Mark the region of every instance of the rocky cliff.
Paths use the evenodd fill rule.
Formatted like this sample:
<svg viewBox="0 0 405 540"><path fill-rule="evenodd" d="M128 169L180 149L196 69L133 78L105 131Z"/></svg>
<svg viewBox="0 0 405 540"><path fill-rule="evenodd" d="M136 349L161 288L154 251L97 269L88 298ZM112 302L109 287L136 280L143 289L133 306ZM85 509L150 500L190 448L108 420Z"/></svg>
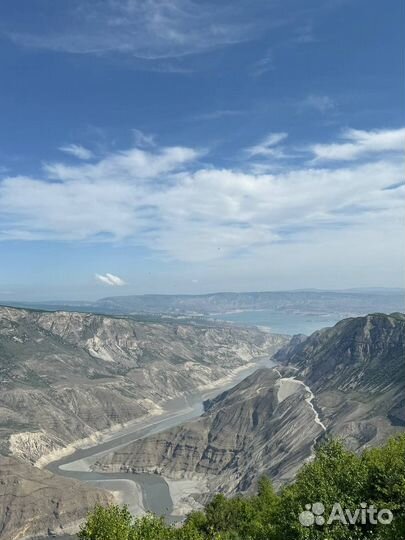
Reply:
<svg viewBox="0 0 405 540"><path fill-rule="evenodd" d="M316 332L305 340L293 341L275 355L275 360L285 365L294 367L299 375L316 395L316 402L330 434L344 439L347 445L356 450L366 446L380 444L396 431L405 427L405 315L398 313L389 315L377 314L343 320L333 327Z"/></svg>
<svg viewBox="0 0 405 540"><path fill-rule="evenodd" d="M0 538L7 540L17 540L54 531L59 534L77 523L95 503L110 501L110 495L82 483L55 476L28 463L41 463L66 451L66 447L96 440L101 432L146 414L157 413L167 399L213 384L259 357L268 357L289 340L285 337L270 335L254 329L170 323L142 322L130 318L59 312L46 312L0 307L0 455L0 508Z"/></svg>
<svg viewBox="0 0 405 540"><path fill-rule="evenodd" d="M57 312L43 312L0 307L0 451L18 456L35 463L48 455L62 450L71 443L86 438L95 439L100 431L112 428L145 414L156 412L165 400L214 382L230 374L233 370L247 365L255 358L272 354L287 341L285 337L267 334L254 329L241 329L233 327L206 327L183 324L165 324L136 322L130 318L108 317L88 314Z"/></svg>
<svg viewBox="0 0 405 540"><path fill-rule="evenodd" d="M230 493L251 489L262 474L268 474L277 485L288 482L307 459L311 458L315 444L323 437L331 435L343 438L349 446L356 449L379 444L397 431L403 429L405 384L405 316L400 314L386 315L377 314L340 321L335 327L316 332L308 338L297 337L273 357L280 365L272 370L260 370L229 391L208 403L206 412L200 419L133 443L101 458L94 466L94 470L113 471L143 471L156 472L171 478L190 478L208 481L210 492L219 490Z"/></svg>
<svg viewBox="0 0 405 540"><path fill-rule="evenodd" d="M207 402L205 414L197 420L133 443L102 458L94 466L94 470L140 472L156 472L175 479L187 478L208 480L210 491L220 490L227 493L250 490L264 473L270 475L278 486L291 479L304 461L311 458L314 443L324 432L324 428L317 419L308 391L302 383L281 376L277 369L263 369L259 370L232 389L222 394L214 400Z"/></svg>

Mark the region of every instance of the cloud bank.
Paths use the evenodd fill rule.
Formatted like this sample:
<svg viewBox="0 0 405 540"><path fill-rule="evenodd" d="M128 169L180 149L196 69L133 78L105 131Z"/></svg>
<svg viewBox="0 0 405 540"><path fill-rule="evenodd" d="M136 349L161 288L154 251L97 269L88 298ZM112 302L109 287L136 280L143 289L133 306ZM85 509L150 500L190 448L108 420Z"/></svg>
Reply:
<svg viewBox="0 0 405 540"><path fill-rule="evenodd" d="M399 235L404 221L403 203L404 197L402 145L405 141L405 129L367 131L349 130L334 144L316 144L309 147L300 162L286 163L272 171L272 151L287 139L285 133L270 134L250 151L250 158L235 168L221 168L199 162L203 154L199 149L180 146L164 147L132 148L107 154L92 162L67 163L61 162L46 163L41 177L7 176L0 181L0 240L42 240L122 243L142 247L165 258L189 262L205 262L246 257L253 253L265 253L268 247L283 244L309 244L323 235L325 241L333 235L356 231L376 231L380 224L390 228L389 234ZM252 172L252 161L271 159L266 172ZM116 277L107 274L98 278L105 283Z"/></svg>

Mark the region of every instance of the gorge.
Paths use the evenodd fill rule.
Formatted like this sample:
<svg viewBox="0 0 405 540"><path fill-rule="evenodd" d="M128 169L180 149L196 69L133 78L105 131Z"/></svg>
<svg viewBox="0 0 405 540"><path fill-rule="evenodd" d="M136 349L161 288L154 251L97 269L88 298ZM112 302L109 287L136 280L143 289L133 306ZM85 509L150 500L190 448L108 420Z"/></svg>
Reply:
<svg viewBox="0 0 405 540"><path fill-rule="evenodd" d="M209 323L205 325L135 321L128 317L111 317L79 313L47 312L2 308L0 333L2 390L0 401L2 487L0 493L2 538L16 540L41 534L70 532L96 502L125 501L136 515L148 508L175 521L207 501L215 491L227 494L253 492L261 475L269 475L277 488L291 481L304 462L312 459L315 446L329 436L339 436L354 451L380 444L404 427L404 342L405 316L398 313L390 315L379 314L346 319L332 327L317 331L309 337L275 335L255 329ZM30 519L21 511L22 494L29 499ZM36 486L46 483L50 498L38 497ZM75 508L70 494L76 491L81 503Z"/></svg>

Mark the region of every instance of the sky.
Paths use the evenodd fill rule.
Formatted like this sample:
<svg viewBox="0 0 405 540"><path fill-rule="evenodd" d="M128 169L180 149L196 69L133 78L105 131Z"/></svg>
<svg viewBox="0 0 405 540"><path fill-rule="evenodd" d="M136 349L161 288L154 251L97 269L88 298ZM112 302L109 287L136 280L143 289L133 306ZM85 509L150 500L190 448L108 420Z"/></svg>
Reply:
<svg viewBox="0 0 405 540"><path fill-rule="evenodd" d="M402 3L367 0L2 0L0 7L0 300L89 300L117 294L174 293L364 287L403 287L405 273L404 192L405 105L403 95L403 41L404 11Z"/></svg>

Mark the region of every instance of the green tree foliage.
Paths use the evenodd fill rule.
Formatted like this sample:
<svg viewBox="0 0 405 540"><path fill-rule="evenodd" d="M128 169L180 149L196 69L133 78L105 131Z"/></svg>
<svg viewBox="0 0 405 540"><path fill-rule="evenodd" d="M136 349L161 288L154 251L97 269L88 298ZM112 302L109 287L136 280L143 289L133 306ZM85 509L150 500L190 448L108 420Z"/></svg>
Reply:
<svg viewBox="0 0 405 540"><path fill-rule="evenodd" d="M381 539L401 538L405 538L405 435L391 439L383 448L372 449L365 453L363 457L368 474L368 481L367 490L369 499L376 508L388 508L394 512L395 519L391 527L379 526L379 534Z"/></svg>
<svg viewBox="0 0 405 540"><path fill-rule="evenodd" d="M302 526L297 518L306 509L306 505L321 502L325 508L325 515L329 515L335 503L339 502L342 507L354 512L362 501L366 479L366 471L359 457L345 449L343 445L337 441L330 441L319 449L314 461L304 466L299 473L294 484L284 489L281 495L281 510L276 517L276 529L279 536L284 535L285 540L310 538L323 540L325 538L349 540L348 526L334 523L330 526L326 524L309 528Z"/></svg>
<svg viewBox="0 0 405 540"><path fill-rule="evenodd" d="M79 535L80 540L323 540L398 540L405 537L405 434L392 439L382 448L368 450L359 456L349 451L338 441L329 441L318 449L314 460L303 467L297 476L296 481L276 494L270 481L266 478L259 480L257 496L239 496L229 499L220 493L206 505L205 510L191 513L181 527L168 526L161 518L149 515L133 520L127 509L114 506L96 508L89 516ZM326 509L322 517L327 519L338 502L345 511L349 510L353 515L361 509L361 504L378 509L386 508L393 512L394 518L391 524L361 522L360 514L355 523L343 524L337 521L304 527L299 520L299 514L315 503L322 503Z"/></svg>
<svg viewBox="0 0 405 540"><path fill-rule="evenodd" d="M98 505L88 517L86 523L82 527L78 535L80 540L133 540L135 536L132 536L133 530L132 524L133 520L131 514L126 507L112 506L104 507Z"/></svg>

